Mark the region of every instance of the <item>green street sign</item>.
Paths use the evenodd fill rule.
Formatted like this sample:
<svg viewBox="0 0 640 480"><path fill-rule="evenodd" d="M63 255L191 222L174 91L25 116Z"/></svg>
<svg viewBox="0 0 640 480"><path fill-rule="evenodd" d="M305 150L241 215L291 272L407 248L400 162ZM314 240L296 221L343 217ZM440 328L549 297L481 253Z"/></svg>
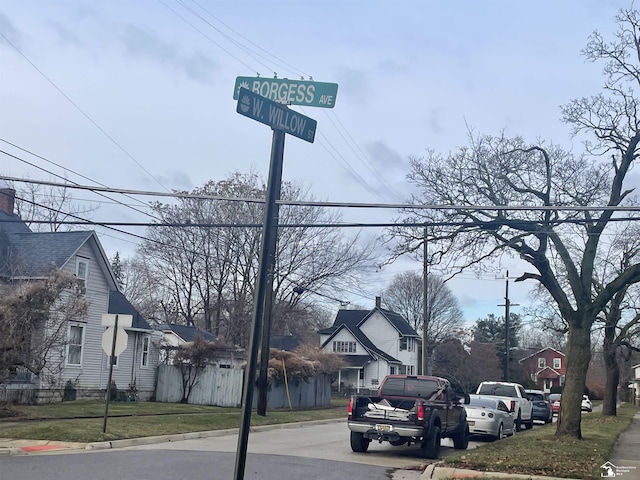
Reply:
<svg viewBox="0 0 640 480"><path fill-rule="evenodd" d="M248 117L270 126L274 129L278 129L302 139L313 144L317 125L317 121L290 109L285 105L270 100L241 87L237 105L237 112L244 116Z"/></svg>
<svg viewBox="0 0 640 480"><path fill-rule="evenodd" d="M285 104L317 107L332 108L335 106L338 84L332 83L318 82L299 80L253 77L237 77L236 79L233 98L237 100L240 88L244 88L252 92L276 102Z"/></svg>

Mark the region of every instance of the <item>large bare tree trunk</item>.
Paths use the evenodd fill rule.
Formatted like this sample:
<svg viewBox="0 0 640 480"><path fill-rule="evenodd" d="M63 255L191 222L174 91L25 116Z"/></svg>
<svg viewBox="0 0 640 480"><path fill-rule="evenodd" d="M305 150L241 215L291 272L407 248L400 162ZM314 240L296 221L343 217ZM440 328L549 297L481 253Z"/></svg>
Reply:
<svg viewBox="0 0 640 480"><path fill-rule="evenodd" d="M576 326L573 321L569 326L567 349L567 366L566 381L562 392L561 411L558 420L556 435L567 435L581 440L581 412L580 405L586 381L586 377L591 357L591 347L590 330L591 322L583 321L580 326Z"/></svg>
<svg viewBox="0 0 640 480"><path fill-rule="evenodd" d="M616 416L617 412L616 406L617 398L617 388L619 383L620 373L616 357L616 345L614 340L615 332L615 327L608 324L605 328L604 351L604 359L606 375L605 389L603 401L603 415L608 416Z"/></svg>

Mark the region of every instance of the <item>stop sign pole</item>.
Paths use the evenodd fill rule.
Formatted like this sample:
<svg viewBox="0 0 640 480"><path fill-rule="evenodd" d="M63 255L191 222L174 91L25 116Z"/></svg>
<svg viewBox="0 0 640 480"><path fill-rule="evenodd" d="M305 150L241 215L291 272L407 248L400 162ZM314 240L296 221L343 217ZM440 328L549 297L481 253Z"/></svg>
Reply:
<svg viewBox="0 0 640 480"><path fill-rule="evenodd" d="M108 412L110 397L111 386L113 370L113 366L115 358L115 353L116 343L118 331L118 326L119 316L117 313L115 316L115 321L112 344L111 349L111 353L109 359L109 371L107 387L106 393L106 397L105 410L103 422L103 433L106 433L107 420L108 416Z"/></svg>

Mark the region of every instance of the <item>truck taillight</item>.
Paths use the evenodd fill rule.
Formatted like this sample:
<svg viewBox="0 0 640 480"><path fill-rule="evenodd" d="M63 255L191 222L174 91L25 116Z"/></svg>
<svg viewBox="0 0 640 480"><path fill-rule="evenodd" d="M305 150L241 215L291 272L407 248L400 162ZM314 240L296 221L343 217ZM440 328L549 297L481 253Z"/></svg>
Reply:
<svg viewBox="0 0 640 480"><path fill-rule="evenodd" d="M351 397L348 406L348 419L352 419L353 407L353 397Z"/></svg>
<svg viewBox="0 0 640 480"><path fill-rule="evenodd" d="M424 405L420 403L417 407L417 420L419 421L423 421L424 419L424 413L425 413L424 409Z"/></svg>
<svg viewBox="0 0 640 480"><path fill-rule="evenodd" d="M516 403L516 401L512 400L510 403L510 409L511 411L515 411Z"/></svg>

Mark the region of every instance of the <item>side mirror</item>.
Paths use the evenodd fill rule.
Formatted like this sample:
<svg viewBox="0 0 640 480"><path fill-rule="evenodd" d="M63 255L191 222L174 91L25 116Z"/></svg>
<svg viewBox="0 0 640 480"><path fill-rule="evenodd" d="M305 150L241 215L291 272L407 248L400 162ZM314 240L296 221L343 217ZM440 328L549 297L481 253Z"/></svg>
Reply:
<svg viewBox="0 0 640 480"><path fill-rule="evenodd" d="M456 397L456 401L457 403L468 404L470 403L470 398L468 394L463 394Z"/></svg>

